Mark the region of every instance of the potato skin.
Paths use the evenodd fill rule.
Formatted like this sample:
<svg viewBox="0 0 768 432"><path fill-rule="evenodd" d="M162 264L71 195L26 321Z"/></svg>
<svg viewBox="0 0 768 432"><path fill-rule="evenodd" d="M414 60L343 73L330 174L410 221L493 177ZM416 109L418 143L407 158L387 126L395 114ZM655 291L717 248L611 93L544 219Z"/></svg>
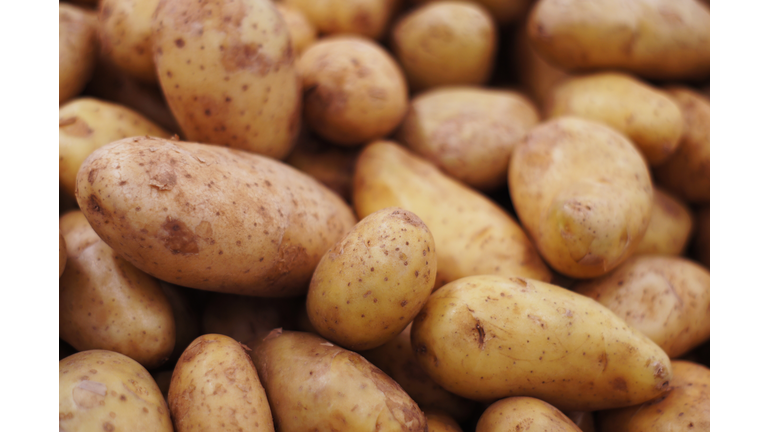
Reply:
<svg viewBox="0 0 768 432"><path fill-rule="evenodd" d="M355 210L360 218L386 207L400 207L413 212L428 226L434 238L438 261L438 271L435 288L461 277L480 274L497 274L528 277L546 281L551 280L552 274L541 259L525 233L515 221L497 205L482 195L440 172L436 167L396 144L388 141L378 141L365 147L359 156L355 170L353 188L353 199Z"/></svg>
<svg viewBox="0 0 768 432"><path fill-rule="evenodd" d="M394 12L397 0L282 0L287 5L300 9L318 30L322 34L326 35L345 34L355 34L378 40L384 35L388 23Z"/></svg>
<svg viewBox="0 0 768 432"><path fill-rule="evenodd" d="M65 3L59 3L59 101L60 105L79 94L90 80L97 60L99 48L97 31L98 23L95 12L90 11Z"/></svg>
<svg viewBox="0 0 768 432"><path fill-rule="evenodd" d="M641 155L625 137L610 128L594 122L573 117L561 117L541 124L532 129L514 149L509 172L509 184L512 201L522 224L526 229L544 259L558 272L574 278L592 278L606 273L631 256L646 231L651 215L653 190L647 165Z"/></svg>
<svg viewBox="0 0 768 432"><path fill-rule="evenodd" d="M284 432L316 430L406 431L427 431L426 418L417 405L393 380L358 354L338 347L322 338L308 333L282 331L277 328L271 335L254 345L251 354L267 393L275 420L276 430Z"/></svg>
<svg viewBox="0 0 768 432"><path fill-rule="evenodd" d="M672 358L679 357L708 339L710 335L710 276L708 271L692 261L681 257L650 255L632 257L608 275L589 281L580 283L572 288L575 292L594 299L609 309L631 326L650 338Z"/></svg>
<svg viewBox="0 0 768 432"><path fill-rule="evenodd" d="M97 150L85 161L78 174L77 199L87 218L102 239L136 267L162 280L187 287L240 294L273 297L301 295L306 290L313 271L323 254L355 224L355 218L350 209L340 198L313 179L275 160L249 153L216 146L151 138L137 137L118 141Z"/></svg>
<svg viewBox="0 0 768 432"><path fill-rule="evenodd" d="M140 364L126 356L115 352L104 350L90 350L76 353L59 361L59 432L140 430L150 432L174 432L168 408L161 392L149 373Z"/></svg>
<svg viewBox="0 0 768 432"><path fill-rule="evenodd" d="M562 412L553 406L541 400L530 397L509 397L496 402L486 409L477 423L476 432L500 432L525 430L532 432L581 432L577 425Z"/></svg>
<svg viewBox="0 0 768 432"><path fill-rule="evenodd" d="M220 335L204 335L199 337L185 350L174 369L168 394L168 400L176 432L199 432L214 430L224 432L237 432L274 431L272 417L265 392L253 363L246 351L246 347L226 336Z"/></svg>
<svg viewBox="0 0 768 432"><path fill-rule="evenodd" d="M460 425L453 418L441 411L427 410L425 413L428 426L428 431L433 432L462 432Z"/></svg>
<svg viewBox="0 0 768 432"><path fill-rule="evenodd" d="M412 345L421 366L442 387L461 396L480 401L488 401L511 396L527 396L539 398L563 410L594 410L633 405L653 398L666 391L671 375L669 359L663 350L639 332L630 327L608 309L588 298L559 287L530 279L483 275L464 278L451 283L434 292L412 325L411 336Z"/></svg>
<svg viewBox="0 0 768 432"><path fill-rule="evenodd" d="M680 255L684 252L691 237L693 225L693 214L685 203L661 189L654 187L653 202L649 225L635 252L636 255L647 254Z"/></svg>
<svg viewBox="0 0 768 432"><path fill-rule="evenodd" d="M102 51L114 64L131 76L144 82L154 83L158 81L156 68L153 57L152 42L152 17L158 5L160 0L100 0L99 5L99 34Z"/></svg>

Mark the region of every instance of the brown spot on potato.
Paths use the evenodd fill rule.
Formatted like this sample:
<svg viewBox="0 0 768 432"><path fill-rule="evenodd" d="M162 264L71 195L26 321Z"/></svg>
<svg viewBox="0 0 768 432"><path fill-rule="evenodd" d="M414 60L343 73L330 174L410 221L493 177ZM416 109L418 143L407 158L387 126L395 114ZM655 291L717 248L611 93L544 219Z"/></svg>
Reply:
<svg viewBox="0 0 768 432"><path fill-rule="evenodd" d="M176 46L180 48L183 48L185 45L185 41L181 38L179 38L174 41Z"/></svg>
<svg viewBox="0 0 768 432"><path fill-rule="evenodd" d="M179 254L188 255L197 254L199 250L197 242L197 236L187 227L185 223L177 219L172 218L168 216L166 221L158 232L158 237L163 244L168 249L174 254Z"/></svg>
<svg viewBox="0 0 768 432"><path fill-rule="evenodd" d="M620 391L627 392L628 390L626 381L622 378L618 377L611 381L612 386L615 390Z"/></svg>
<svg viewBox="0 0 768 432"><path fill-rule="evenodd" d="M109 432L114 431L114 426L109 422L105 422L103 425L103 430Z"/></svg>
<svg viewBox="0 0 768 432"><path fill-rule="evenodd" d="M71 136L84 138L89 136L93 134L93 131L86 122L79 117L68 117L70 118L60 119L59 128L64 129L64 133Z"/></svg>
<svg viewBox="0 0 768 432"><path fill-rule="evenodd" d="M173 189L177 182L177 177L174 169L172 165L174 165L174 160L163 163L153 164L150 170L150 176L149 185L163 191L168 191Z"/></svg>

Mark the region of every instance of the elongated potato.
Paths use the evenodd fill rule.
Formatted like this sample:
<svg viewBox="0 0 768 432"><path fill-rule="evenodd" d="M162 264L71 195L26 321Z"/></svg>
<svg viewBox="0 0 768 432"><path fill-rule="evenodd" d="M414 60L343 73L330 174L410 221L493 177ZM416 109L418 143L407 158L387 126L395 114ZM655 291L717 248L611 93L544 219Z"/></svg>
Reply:
<svg viewBox="0 0 768 432"><path fill-rule="evenodd" d="M153 37L154 56L160 83L169 105L187 140L220 145L241 149L279 159L284 158L291 150L300 127L301 111L301 94L300 83L294 67L294 55L288 31L282 19L270 0L236 0L225 2L202 2L195 0L161 0L153 19Z"/></svg>
<svg viewBox="0 0 768 432"><path fill-rule="evenodd" d="M152 17L158 5L160 0L100 0L99 5L99 33L102 51L114 64L131 76L144 82L156 83L158 81L156 68L153 57L152 42Z"/></svg>
<svg viewBox="0 0 768 432"><path fill-rule="evenodd" d="M527 396L539 398L562 410L580 410L589 411L637 404L654 398L667 390L671 376L669 359L662 349L599 303L560 287L529 279L484 275L464 278L451 283L434 292L412 325L411 338L419 363L436 382L451 392L474 400L487 401L510 396Z"/></svg>
<svg viewBox="0 0 768 432"><path fill-rule="evenodd" d="M285 4L301 10L320 33L325 35L344 34L355 34L374 39L380 39L384 34L399 0L282 0Z"/></svg>
<svg viewBox="0 0 768 432"><path fill-rule="evenodd" d="M648 227L635 252L636 255L646 254L681 255L685 250L691 237L693 225L693 214L686 204L673 196L658 188L654 188L652 209Z"/></svg>
<svg viewBox="0 0 768 432"><path fill-rule="evenodd" d="M544 401L530 397L510 397L498 401L487 408L478 421L475 432L505 432L509 431L554 432L581 432L577 425L562 412Z"/></svg>
<svg viewBox="0 0 768 432"><path fill-rule="evenodd" d="M224 335L204 335L199 337L185 350L174 369L168 393L168 400L176 432L190 432L215 430L222 432L274 432L274 427L272 417L266 395L256 370L244 346Z"/></svg>
<svg viewBox="0 0 768 432"><path fill-rule="evenodd" d="M60 105L79 94L91 78L98 55L98 23L95 12L85 10L67 3L59 3L59 101Z"/></svg>
<svg viewBox="0 0 768 432"><path fill-rule="evenodd" d="M249 153L210 145L138 137L118 141L97 150L83 164L78 174L77 199L87 218L100 237L125 259L140 269L162 280L188 287L248 295L271 296L294 296L305 292L315 267L324 253L354 225L355 219L350 209L340 198L313 179L275 160Z"/></svg>
<svg viewBox="0 0 768 432"><path fill-rule="evenodd" d="M461 277L480 274L496 274L527 277L547 281L552 277L525 233L513 219L497 205L482 195L440 172L435 166L412 154L400 146L388 141L378 141L367 146L359 155L355 171L353 187L353 200L356 212L362 218L385 207L400 207L413 212L426 224L434 237L438 261L436 288Z"/></svg>
<svg viewBox="0 0 768 432"><path fill-rule="evenodd" d="M150 432L174 432L168 408L162 394L154 380L144 367L130 358L115 352L104 350L92 350L76 353L59 361L59 432L140 430Z"/></svg>

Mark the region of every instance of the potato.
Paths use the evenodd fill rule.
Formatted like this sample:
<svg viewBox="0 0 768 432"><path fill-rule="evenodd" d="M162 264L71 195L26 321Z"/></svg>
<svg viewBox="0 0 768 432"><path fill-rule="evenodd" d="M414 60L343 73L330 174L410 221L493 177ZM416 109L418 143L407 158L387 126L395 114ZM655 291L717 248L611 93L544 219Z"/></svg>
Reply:
<svg viewBox="0 0 768 432"><path fill-rule="evenodd" d="M66 267L67 260L67 256L66 243L64 237L59 229L59 253L60 273L60 277L61 277Z"/></svg>
<svg viewBox="0 0 768 432"><path fill-rule="evenodd" d="M294 67L294 55L287 27L270 0L236 0L225 2L202 2L194 0L161 1L154 15L152 30L154 56L160 83L169 105L187 140L220 145L241 149L279 159L283 158L290 152L299 130L301 117L301 94L300 83Z"/></svg>
<svg viewBox="0 0 768 432"><path fill-rule="evenodd" d="M655 187L653 194L653 202L649 224L647 229L635 252L636 255L646 254L681 255L685 250L692 233L693 223L693 216L691 210L681 201L660 189Z"/></svg>
<svg viewBox="0 0 768 432"><path fill-rule="evenodd" d="M311 23L324 35L345 34L355 34L378 40L384 35L387 25L395 10L398 0L282 0L286 5L300 9Z"/></svg>
<svg viewBox="0 0 768 432"><path fill-rule="evenodd" d="M576 0L541 0L535 4L528 17L527 31L532 44L538 52L555 66L571 71L589 71L599 69L619 69L647 78L667 80L700 78L708 76L710 63L710 28L708 8L694 0L634 0L618 2L614 0L599 0L587 2Z"/></svg>
<svg viewBox="0 0 768 432"><path fill-rule="evenodd" d="M59 362L59 432L98 431L118 431L131 430L153 432L174 432L166 403L157 385L145 368L130 358L118 353L105 350L90 350L77 353L65 358Z"/></svg>
<svg viewBox="0 0 768 432"><path fill-rule="evenodd" d="M278 12L285 23L289 32L293 51L295 55L299 55L309 46L317 40L317 28L309 21L304 13L297 7L282 3L276 3L275 7Z"/></svg>
<svg viewBox="0 0 768 432"><path fill-rule="evenodd" d="M582 432L575 423L559 410L546 402L532 397L509 397L496 402L486 409L477 423L476 432L504 432L508 431L555 432Z"/></svg>
<svg viewBox="0 0 768 432"><path fill-rule="evenodd" d="M272 334L254 346L251 354L267 393L278 431L329 431L333 430L366 431L427 431L426 418L417 405L394 381L358 354L338 347L322 338L308 333L282 331L277 328Z"/></svg>
<svg viewBox="0 0 768 432"><path fill-rule="evenodd" d="M612 311L628 324L644 334L665 351L670 358L679 357L710 338L710 276L708 271L692 261L679 257L651 255L633 257L609 274L597 279L577 284L572 289L580 294L594 299Z"/></svg>
<svg viewBox="0 0 768 432"><path fill-rule="evenodd" d="M286 159L286 163L311 176L343 198L347 202L351 202L352 184L355 163L359 152L359 148L333 146L307 133L301 133L297 145Z"/></svg>
<svg viewBox="0 0 768 432"><path fill-rule="evenodd" d="M598 414L598 423L603 431L620 432L701 432L710 430L710 372L708 368L694 363L676 360L672 362L673 377L670 391L658 398L636 406L602 412Z"/></svg>
<svg viewBox="0 0 768 432"><path fill-rule="evenodd" d="M412 345L421 366L442 387L461 396L480 401L488 401L511 396L528 396L541 399L562 410L578 410L587 411L634 405L656 397L667 390L671 376L669 359L662 349L603 306L586 297L547 283L523 278L482 275L467 277L453 282L434 292L412 324L411 337Z"/></svg>
<svg viewBox="0 0 768 432"><path fill-rule="evenodd" d="M299 60L297 66L302 80L304 93L304 119L311 130L334 144L353 146L386 136L399 125L408 108L408 90L402 70L392 57L381 47L369 40L354 36L339 36L323 39L308 47Z"/></svg>
<svg viewBox="0 0 768 432"><path fill-rule="evenodd" d="M606 273L619 265L633 253L645 233L650 220L653 193L649 171L642 156L626 138L610 128L594 122L573 117L561 117L538 125L515 147L509 172L509 184L511 197L520 220L544 259L557 271L573 278L593 278Z"/></svg>
<svg viewBox="0 0 768 432"><path fill-rule="evenodd" d="M59 101L60 105L77 95L82 91L90 79L95 66L99 50L97 30L98 22L95 13L66 3L59 3Z"/></svg>
<svg viewBox="0 0 768 432"><path fill-rule="evenodd" d="M443 174L434 166L390 141L378 141L367 146L359 156L355 170L353 188L353 200L356 213L362 218L385 207L400 207L414 213L427 225L435 240L438 266L435 288L462 277L480 274L496 274L529 277L546 281L551 280L551 273L544 264L525 233L515 221L496 204L480 194Z"/></svg>
<svg viewBox="0 0 768 432"><path fill-rule="evenodd" d="M462 432L460 425L450 416L440 411L428 410L425 414L428 426L428 431L433 432Z"/></svg>
<svg viewBox="0 0 768 432"><path fill-rule="evenodd" d="M244 346L224 335L204 335L197 338L184 352L174 369L168 394L168 400L176 432L207 431L235 432L274 431L273 421L266 395L256 370Z"/></svg>
<svg viewBox="0 0 768 432"><path fill-rule="evenodd" d="M102 51L113 63L131 76L145 82L156 83L158 80L156 67L153 59L152 42L152 17L159 4L160 0L101 0L99 6L99 33Z"/></svg>
<svg viewBox="0 0 768 432"><path fill-rule="evenodd" d="M228 336L237 341L245 344L255 339L263 339L275 328L296 328L296 316L299 310L304 308L305 302L301 299L272 299L213 293L208 299L203 311L202 326L204 334L220 334Z"/></svg>
<svg viewBox="0 0 768 432"><path fill-rule="evenodd" d="M572 76L566 72L551 65L546 61L534 50L529 41L525 26L520 26L514 34L513 51L514 55L511 61L514 64L518 74L520 83L525 91L536 103L539 108L543 109L547 99L552 90L559 83L567 79Z"/></svg>
<svg viewBox="0 0 768 432"><path fill-rule="evenodd" d="M130 137L146 135L167 138L170 134L137 112L122 106L92 98L77 98L60 107L59 112L59 180L65 192L74 196L77 172L85 159L96 149L117 140Z"/></svg>
<svg viewBox="0 0 768 432"><path fill-rule="evenodd" d="M98 349L114 351L127 356L149 369L159 366L169 358L175 344L175 322L170 303L161 290L158 281L142 272L121 258L93 232L82 212L75 211L62 216L61 229L67 243L68 265L60 279L59 294L59 333L61 337L79 351Z"/></svg>
<svg viewBox="0 0 768 432"><path fill-rule="evenodd" d="M420 90L437 86L483 84L487 82L492 71L497 47L496 26L492 18L484 8L469 2L442 1L424 5L408 13L399 20L392 30L392 49L404 69L411 90Z"/></svg>
<svg viewBox="0 0 768 432"><path fill-rule="evenodd" d="M710 211L709 206L697 210L696 217L696 228L694 240L694 247L693 252L696 259L709 269L710 263Z"/></svg>
<svg viewBox="0 0 768 432"><path fill-rule="evenodd" d="M649 165L658 166L668 159L674 152L680 143L684 126L682 114L675 101L662 92L627 74L611 72L605 72L568 79L557 86L548 99L545 117L549 118L572 115L605 124L626 135L645 157Z"/></svg>
<svg viewBox="0 0 768 432"><path fill-rule="evenodd" d="M437 270L434 237L421 219L412 212L398 208L386 208L366 216L341 240L322 257L314 272L307 295L306 305L309 318L313 326L324 338L355 351L375 348L394 338L410 323L427 300L434 286Z"/></svg>
<svg viewBox="0 0 768 432"><path fill-rule="evenodd" d="M709 202L710 196L710 107L709 100L687 88L681 87L674 87L667 90L668 94L679 104L685 120L685 128L683 137L679 147L666 163L656 168L653 173L657 184L690 203L704 204Z"/></svg>
<svg viewBox="0 0 768 432"><path fill-rule="evenodd" d="M498 24L507 24L518 20L524 16L531 0L469 0L481 6L488 10ZM417 4L440 1L441 0L413 0Z"/></svg>
<svg viewBox="0 0 768 432"><path fill-rule="evenodd" d="M100 237L130 263L159 279L187 287L223 292L270 297L299 295L306 291L313 271L323 254L354 225L355 219L349 207L336 195L311 178L275 160L245 152L210 145L137 137L118 141L97 150L84 162L78 174L77 199L87 218Z"/></svg>
<svg viewBox="0 0 768 432"><path fill-rule="evenodd" d="M513 91L467 87L441 87L420 94L414 98L397 135L398 140L451 176L472 187L483 190L490 190L505 185L512 147L523 137L526 132L539 122L539 116L534 105L523 96Z"/></svg>

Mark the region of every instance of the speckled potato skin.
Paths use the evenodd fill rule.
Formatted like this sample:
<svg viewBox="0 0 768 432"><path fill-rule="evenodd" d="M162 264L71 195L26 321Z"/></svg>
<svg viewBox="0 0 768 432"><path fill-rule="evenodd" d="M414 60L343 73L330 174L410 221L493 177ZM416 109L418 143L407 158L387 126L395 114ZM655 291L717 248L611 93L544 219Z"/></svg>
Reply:
<svg viewBox="0 0 768 432"><path fill-rule="evenodd" d="M478 421L475 432L505 432L509 431L552 432L582 432L577 425L562 412L553 406L541 400L530 397L510 397L498 401L487 408Z"/></svg>
<svg viewBox="0 0 768 432"><path fill-rule="evenodd" d="M598 413L598 424L601 431L622 432L701 432L710 431L710 370L704 366L690 362L677 360L671 362L674 375L669 392L660 397L637 406L607 411Z"/></svg>
<svg viewBox="0 0 768 432"><path fill-rule="evenodd" d="M635 0L619 2L611 0L602 0L586 2L578 0L543 0L536 3L528 16L527 31L534 48L552 64L570 71L585 71L603 69L618 69L646 78L666 80L702 78L708 76L710 64L710 34L709 9L697 0Z"/></svg>
<svg viewBox="0 0 768 432"><path fill-rule="evenodd" d="M402 66L412 90L421 90L433 87L451 85L479 85L487 82L492 72L497 46L496 26L492 18L484 8L469 2L445 1L424 5L408 13L396 23L392 31L392 49Z"/></svg>
<svg viewBox="0 0 768 432"><path fill-rule="evenodd" d="M99 5L99 33L102 51L114 64L131 76L144 82L154 83L158 81L156 68L153 57L152 42L152 18L160 0L100 0Z"/></svg>
<svg viewBox="0 0 768 432"><path fill-rule="evenodd" d="M95 67L99 49L97 29L98 23L95 12L90 11L65 3L59 3L59 101L60 105L79 94L90 80Z"/></svg>
<svg viewBox="0 0 768 432"><path fill-rule="evenodd" d="M313 23L320 33L325 35L344 34L355 34L378 40L384 35L387 25L399 0L282 0L285 4L301 10L306 16L309 21Z"/></svg>
<svg viewBox="0 0 768 432"><path fill-rule="evenodd" d="M682 257L645 255L633 257L609 274L602 277L575 285L572 290L594 299L608 308L630 325L647 336L663 349L672 358L679 357L710 338L710 274L702 266Z"/></svg>
<svg viewBox="0 0 768 432"><path fill-rule="evenodd" d="M398 132L396 138L412 150L437 166L444 172L469 186L482 190L489 190L502 186L506 180L512 148L528 131L539 122L539 115L534 105L522 95L512 91L457 86L453 87L442 87L424 92L413 98L408 112Z"/></svg>
<svg viewBox="0 0 768 432"><path fill-rule="evenodd" d="M550 118L570 115L592 120L605 124L626 135L641 152L650 166L658 166L668 159L678 147L683 133L684 121L680 110L675 102L662 91L648 85L628 74L612 72L605 72L585 76L575 77L563 82L555 88L549 97L545 117Z"/></svg>
<svg viewBox="0 0 768 432"><path fill-rule="evenodd" d="M515 148L509 170L509 184L511 197L518 216L544 259L558 272L574 278L593 278L606 273L631 256L646 231L651 215L653 192L649 171L644 159L632 143L619 133L601 124L573 117L561 117L541 124L532 129Z"/></svg>
<svg viewBox="0 0 768 432"><path fill-rule="evenodd" d="M314 430L325 431L338 430L392 432L397 431L427 431L426 418L414 401L389 377L358 354L339 347L318 336L307 333L282 331L277 328L272 334L254 346L251 354L267 393L278 432L286 432Z"/></svg>
<svg viewBox="0 0 768 432"><path fill-rule="evenodd" d="M260 431L271 432L275 430L266 394L250 356L246 351L247 347L226 336L213 334L200 336L185 350L174 369L168 394L168 400L176 432L198 432L215 430L222 432L253 432Z"/></svg>
<svg viewBox="0 0 768 432"><path fill-rule="evenodd" d="M167 138L170 134L142 115L128 108L112 103L87 97L72 100L59 108L59 182L64 191L74 197L77 172L85 159L96 149L111 142L130 137L146 135Z"/></svg>
<svg viewBox="0 0 768 432"><path fill-rule="evenodd" d="M169 358L175 344L175 322L171 305L162 291L157 280L142 272L121 258L105 243L97 238L81 211L74 211L64 215L61 220L61 230L67 242L68 265L60 279L59 290L59 336L79 351L95 349L102 349L118 352L131 358L149 369L159 366Z"/></svg>
<svg viewBox="0 0 768 432"><path fill-rule="evenodd" d="M313 271L323 254L355 224L356 220L350 209L340 198L313 179L276 160L245 152L209 145L152 138L137 137L118 141L97 150L85 161L78 174L77 201L94 229L115 251L138 268L162 280L187 287L230 293L268 297L296 296L305 293Z"/></svg>
<svg viewBox="0 0 768 432"><path fill-rule="evenodd" d="M482 275L464 278L451 283L434 292L412 325L411 336L412 345L421 366L439 384L448 390L461 396L480 401L489 401L510 396L527 396L539 398L563 410L580 410L589 411L637 404L653 398L666 391L671 374L669 359L662 349L599 303L560 287L529 279Z"/></svg>
<svg viewBox="0 0 768 432"><path fill-rule="evenodd" d="M304 13L299 8L283 3L275 3L275 7L286 24L290 37L294 54L298 56L309 46L317 40L318 36L317 28L309 21Z"/></svg>
<svg viewBox="0 0 768 432"><path fill-rule="evenodd" d="M60 277L61 277L66 267L67 260L67 256L66 243L60 229L59 234L59 251Z"/></svg>
<svg viewBox="0 0 768 432"><path fill-rule="evenodd" d="M425 411L428 427L428 431L433 432L462 432L460 425L451 417L443 412L434 410Z"/></svg>
<svg viewBox="0 0 768 432"><path fill-rule="evenodd" d="M294 55L287 27L270 0L230 0L200 2L195 0L160 0L152 25L153 31L154 56L160 83L170 108L183 131L187 140L236 148L282 160L290 151L299 131L301 116L301 93L300 82L294 66Z"/></svg>
<svg viewBox="0 0 768 432"><path fill-rule="evenodd" d="M337 36L323 39L310 46L298 60L297 68L301 77L304 94L304 120L312 131L335 144L351 146L358 145L386 136L399 125L408 108L408 90L404 75L400 67L387 51L370 40L355 36Z"/></svg>
<svg viewBox="0 0 768 432"><path fill-rule="evenodd" d="M435 166L411 153L403 147L388 141L379 141L366 146L358 157L353 183L353 200L356 213L362 218L385 207L400 207L413 212L427 225L434 238L438 261L438 270L435 289L453 280L470 275L493 274L529 277L549 282L552 276L523 230L505 211L484 196L440 172Z"/></svg>
<svg viewBox="0 0 768 432"><path fill-rule="evenodd" d="M162 394L154 380L144 367L128 357L115 352L104 350L91 350L76 353L59 361L59 432L69 432L138 430L150 432L174 432L168 408Z"/></svg>
<svg viewBox="0 0 768 432"><path fill-rule="evenodd" d="M693 213L686 204L675 197L658 188L654 188L653 202L649 225L635 252L636 255L647 254L681 255L685 250L692 233L693 223Z"/></svg>

